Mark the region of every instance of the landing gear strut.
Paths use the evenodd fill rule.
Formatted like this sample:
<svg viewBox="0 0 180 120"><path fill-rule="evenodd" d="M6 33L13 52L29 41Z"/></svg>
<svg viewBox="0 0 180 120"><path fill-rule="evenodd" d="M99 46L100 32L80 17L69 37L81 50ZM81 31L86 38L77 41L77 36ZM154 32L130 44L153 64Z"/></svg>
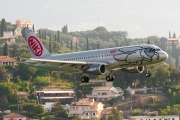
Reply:
<svg viewBox="0 0 180 120"><path fill-rule="evenodd" d="M112 76L112 71L110 71L110 75L106 76L106 81L111 82L109 81L114 81L114 76Z"/></svg>
<svg viewBox="0 0 180 120"><path fill-rule="evenodd" d="M146 74L145 75L146 77L150 77L151 76L151 72L150 74L148 66L144 66L146 67Z"/></svg>

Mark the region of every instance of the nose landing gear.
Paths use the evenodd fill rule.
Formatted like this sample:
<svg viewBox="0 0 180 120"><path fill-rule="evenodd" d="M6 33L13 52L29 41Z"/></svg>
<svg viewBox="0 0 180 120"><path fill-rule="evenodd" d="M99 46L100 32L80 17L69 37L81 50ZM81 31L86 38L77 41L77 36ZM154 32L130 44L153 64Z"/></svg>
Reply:
<svg viewBox="0 0 180 120"><path fill-rule="evenodd" d="M148 66L144 66L146 67L146 72L145 76L147 77L151 77L151 72L150 74Z"/></svg>

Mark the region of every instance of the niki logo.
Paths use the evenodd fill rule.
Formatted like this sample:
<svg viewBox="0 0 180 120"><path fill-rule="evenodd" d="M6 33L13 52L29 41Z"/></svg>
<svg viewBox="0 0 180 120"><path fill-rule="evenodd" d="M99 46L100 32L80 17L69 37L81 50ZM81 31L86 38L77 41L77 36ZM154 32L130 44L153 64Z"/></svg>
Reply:
<svg viewBox="0 0 180 120"><path fill-rule="evenodd" d="M116 51L118 50L114 49L109 52L112 54L116 53Z"/></svg>
<svg viewBox="0 0 180 120"><path fill-rule="evenodd" d="M41 44L37 38L33 36L30 36L28 40L28 44L32 53L36 56L38 57L42 55L42 53L43 49Z"/></svg>

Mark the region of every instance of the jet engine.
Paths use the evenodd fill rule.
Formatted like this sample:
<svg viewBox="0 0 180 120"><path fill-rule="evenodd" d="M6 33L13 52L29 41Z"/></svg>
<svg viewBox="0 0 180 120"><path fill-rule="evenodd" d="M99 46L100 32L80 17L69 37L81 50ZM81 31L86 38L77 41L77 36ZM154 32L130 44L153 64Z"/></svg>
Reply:
<svg viewBox="0 0 180 120"><path fill-rule="evenodd" d="M106 66L103 64L91 64L93 65L89 65L84 71L84 73L92 74L93 75L101 75L106 73Z"/></svg>
<svg viewBox="0 0 180 120"><path fill-rule="evenodd" d="M144 66L139 66L135 67L127 68L122 68L121 71L129 73L142 73L144 70Z"/></svg>

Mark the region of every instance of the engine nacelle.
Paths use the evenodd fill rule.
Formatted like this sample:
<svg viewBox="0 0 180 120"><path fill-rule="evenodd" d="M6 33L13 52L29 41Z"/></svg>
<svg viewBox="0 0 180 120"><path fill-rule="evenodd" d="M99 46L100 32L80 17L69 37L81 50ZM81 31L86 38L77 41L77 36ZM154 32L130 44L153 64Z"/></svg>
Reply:
<svg viewBox="0 0 180 120"><path fill-rule="evenodd" d="M101 75L106 73L106 66L103 64L91 64L93 65L89 65L84 71L86 73L94 75Z"/></svg>
<svg viewBox="0 0 180 120"><path fill-rule="evenodd" d="M136 66L138 67L125 68L121 69L121 71L129 73L142 73L144 70L144 66Z"/></svg>

